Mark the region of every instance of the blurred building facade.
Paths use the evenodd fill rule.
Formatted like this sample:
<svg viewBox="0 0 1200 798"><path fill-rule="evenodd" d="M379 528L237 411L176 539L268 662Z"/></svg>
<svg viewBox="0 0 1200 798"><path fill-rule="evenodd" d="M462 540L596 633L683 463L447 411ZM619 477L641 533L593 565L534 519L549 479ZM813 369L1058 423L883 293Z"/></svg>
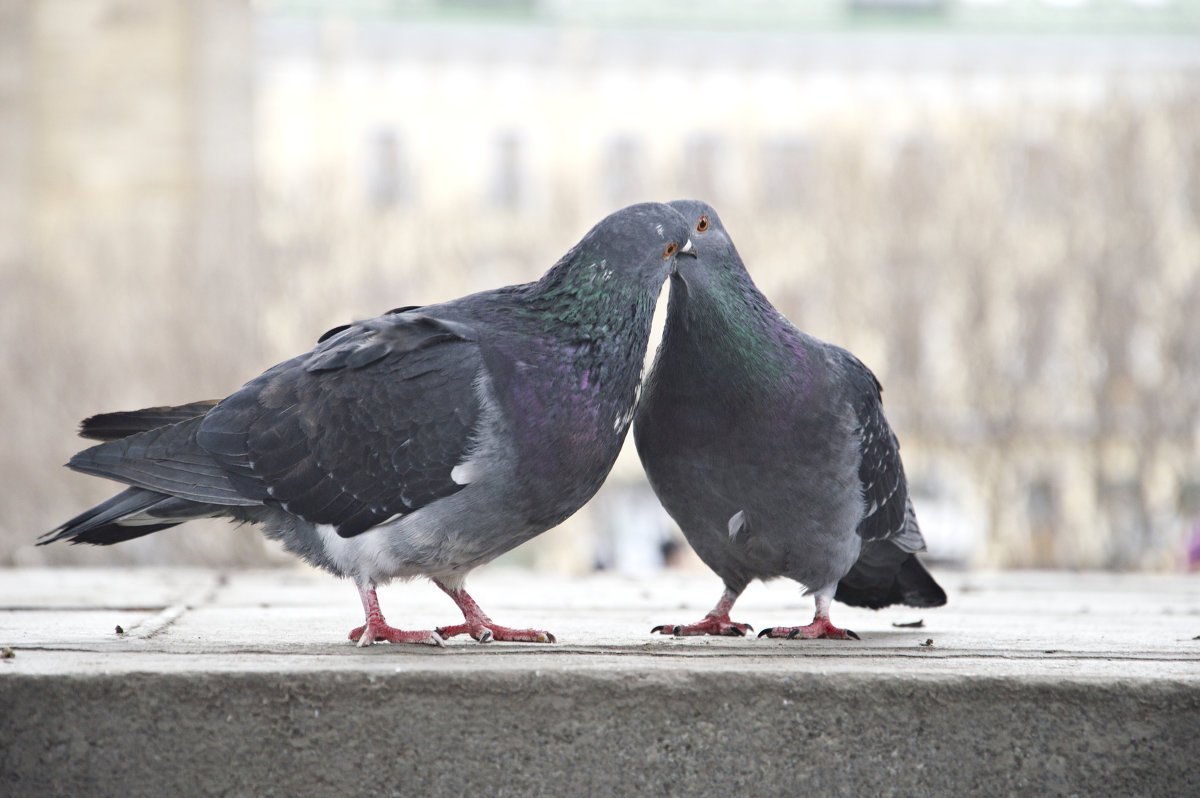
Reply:
<svg viewBox="0 0 1200 798"><path fill-rule="evenodd" d="M81 443L70 436L80 418L105 409L160 404L231 388L250 375L247 360L263 360L254 311L260 282L253 121L254 14L243 0L96 0L13 0L0 4L0 284L5 390L0 391L0 476L6 485L0 500L0 563L43 562L44 550L31 549L36 536L113 491L111 485L88 485L60 467ZM200 534L148 541L130 552L76 551L61 556L79 562L148 561L213 562L262 557L262 545L222 530L211 536Z"/></svg>
<svg viewBox="0 0 1200 798"><path fill-rule="evenodd" d="M444 2L144 4L112 1L120 30L133 9L153 8L174 54L148 67L128 38L104 46L128 54L129 76L144 80L137 103L164 103L141 120L36 119L36 150L47 132L104 130L173 143L177 185L147 177L110 204L129 214L176 213L189 224L185 319L206 330L203 344L178 333L144 344L117 365L137 375L109 400L133 406L216 395L311 342L327 326L382 310L536 277L601 216L629 202L691 196L716 205L759 285L798 326L855 351L881 378L933 556L1000 566L1176 568L1200 509L1200 202L1200 3L1180 1L695 3ZM516 558L561 567L648 561L629 546L661 547L668 522L654 510L626 512L644 491L636 458L628 451L596 503ZM30 262L65 264L42 216L57 217L42 174L70 163L68 150L47 151L26 181L27 202L3 196L0 208L32 207ZM136 102L85 61L63 91ZM130 253L121 286L143 296L125 309L141 316L145 292L178 290L152 282ZM146 374L145 357L169 358L182 345L199 365L178 379L171 364ZM104 201L75 188L72 218L91 219ZM109 365L69 376L99 387L116 380ZM131 327L107 317L96 334L125 340ZM31 47L67 46L48 22ZM35 75L18 86L45 80L44 58L25 56ZM227 240L245 248L204 255L204 248ZM162 396L181 382L201 394ZM76 171L102 168L81 155ZM172 96L190 111L172 115Z"/></svg>

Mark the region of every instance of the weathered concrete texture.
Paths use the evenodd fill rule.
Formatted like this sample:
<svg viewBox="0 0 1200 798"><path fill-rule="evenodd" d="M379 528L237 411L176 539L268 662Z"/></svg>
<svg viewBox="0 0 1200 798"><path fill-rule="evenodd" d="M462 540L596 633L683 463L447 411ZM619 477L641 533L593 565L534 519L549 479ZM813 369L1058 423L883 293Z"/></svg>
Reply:
<svg viewBox="0 0 1200 798"><path fill-rule="evenodd" d="M950 677L913 680L856 675L842 679L780 672L697 672L685 667L618 667L578 671L338 673L167 673L101 674L4 680L4 772L13 795L299 795L338 794L446 795L797 795L975 794L1196 795L1200 789L1194 747L1200 730L1200 691L1184 683L1161 683L1134 692L1119 684L1089 685Z"/></svg>
<svg viewBox="0 0 1200 798"><path fill-rule="evenodd" d="M343 635L357 619L350 587L308 572L240 574L105 572L12 572L0 575L0 642L16 650L0 665L0 781L5 795L606 795L1200 795L1200 640L1200 583L1191 579L1040 574L940 575L954 602L945 610L859 613L835 605L835 617L863 635L862 643L650 638L650 620L691 619L717 590L714 578L671 574L651 582L602 577L573 580L492 572L478 579L477 597L499 622L546 623L560 635L555 647L451 641L445 649L410 646L351 647ZM762 625L812 612L792 586L755 586L735 617ZM391 587L383 606L390 616L452 619L453 607L426 584ZM921 629L895 628L891 623L919 620ZM118 638L112 618L129 626Z"/></svg>

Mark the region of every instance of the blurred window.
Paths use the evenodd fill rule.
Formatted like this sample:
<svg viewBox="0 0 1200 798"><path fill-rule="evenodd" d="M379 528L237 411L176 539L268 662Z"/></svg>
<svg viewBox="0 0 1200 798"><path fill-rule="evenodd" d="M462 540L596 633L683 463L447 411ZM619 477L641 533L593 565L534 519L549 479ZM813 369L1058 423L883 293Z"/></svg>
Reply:
<svg viewBox="0 0 1200 798"><path fill-rule="evenodd" d="M684 196L716 204L720 203L720 182L721 160L724 154L724 148L719 136L702 133L692 135L685 141L683 149L684 158L679 183Z"/></svg>
<svg viewBox="0 0 1200 798"><path fill-rule="evenodd" d="M644 157L642 143L632 136L618 135L609 141L604 152L602 182L606 199L612 206L621 206L643 199L646 192L646 183L644 171Z"/></svg>
<svg viewBox="0 0 1200 798"><path fill-rule="evenodd" d="M1053 210L1058 206L1062 198L1062 167L1059 154L1051 141L1039 139L1020 139L1011 143L1009 150L1008 191L1010 208L1029 214L1038 214Z"/></svg>
<svg viewBox="0 0 1200 798"><path fill-rule="evenodd" d="M761 175L762 203L767 207L781 209L794 209L803 207L810 197L813 169L812 145L807 137L796 135L782 135L767 139L762 146Z"/></svg>
<svg viewBox="0 0 1200 798"><path fill-rule="evenodd" d="M399 135L392 129L384 129L373 132L367 147L367 165L366 170L367 194L371 206L378 210L387 210L411 202L411 181L403 146Z"/></svg>
<svg viewBox="0 0 1200 798"><path fill-rule="evenodd" d="M892 142L893 160L890 185L892 206L908 218L913 215L928 213L936 204L943 189L943 156L936 142L922 134L902 136Z"/></svg>
<svg viewBox="0 0 1200 798"><path fill-rule="evenodd" d="M511 130L497 134L494 140L491 192L492 204L499 209L512 211L519 209L524 198L524 165L524 148L520 136Z"/></svg>
<svg viewBox="0 0 1200 798"><path fill-rule="evenodd" d="M1200 523L1200 479L1185 478L1180 481L1178 492L1178 503L1180 516L1185 519L1195 519Z"/></svg>
<svg viewBox="0 0 1200 798"><path fill-rule="evenodd" d="M1030 526L1035 530L1052 529L1058 525L1059 519L1059 499L1057 486L1053 480L1047 477L1042 477L1032 480L1028 486L1027 501L1027 510Z"/></svg>
<svg viewBox="0 0 1200 798"><path fill-rule="evenodd" d="M1200 138L1198 138L1186 147L1182 159L1184 168L1180 170L1182 174L1182 197L1185 211L1191 214L1194 224L1200 225Z"/></svg>

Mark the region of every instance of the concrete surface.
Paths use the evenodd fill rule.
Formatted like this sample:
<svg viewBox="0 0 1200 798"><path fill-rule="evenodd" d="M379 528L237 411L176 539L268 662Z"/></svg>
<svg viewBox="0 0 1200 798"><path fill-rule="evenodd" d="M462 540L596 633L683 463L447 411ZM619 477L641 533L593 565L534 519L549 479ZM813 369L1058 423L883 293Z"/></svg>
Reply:
<svg viewBox="0 0 1200 798"><path fill-rule="evenodd" d="M0 571L0 644L13 650L0 664L0 795L915 795L1199 795L1200 784L1200 577L1052 573L938 573L952 603L938 610L859 611L835 604L833 620L860 633L862 642L651 637L650 626L698 619L718 599L719 583L710 574L674 573L639 580L605 574L577 579L484 568L467 586L496 622L552 629L560 641L552 646L451 640L444 648L383 645L357 650L344 637L362 614L352 586L306 569L262 572L31 570ZM407 628L426 628L459 620L451 601L423 580L379 591L388 620ZM809 621L813 605L789 582L749 588L732 616L757 627Z"/></svg>

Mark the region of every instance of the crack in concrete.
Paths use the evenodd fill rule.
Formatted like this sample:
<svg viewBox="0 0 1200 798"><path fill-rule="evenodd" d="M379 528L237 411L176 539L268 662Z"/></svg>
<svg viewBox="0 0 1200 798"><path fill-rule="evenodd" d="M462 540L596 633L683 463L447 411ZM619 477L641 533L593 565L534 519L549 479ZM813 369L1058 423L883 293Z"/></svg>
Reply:
<svg viewBox="0 0 1200 798"><path fill-rule="evenodd" d="M165 631L185 614L196 607L210 604L215 598L220 589L227 584L229 578L223 573L217 573L205 584L194 590L181 601L170 605L154 615L136 623L126 629L124 636L139 639L148 640Z"/></svg>

